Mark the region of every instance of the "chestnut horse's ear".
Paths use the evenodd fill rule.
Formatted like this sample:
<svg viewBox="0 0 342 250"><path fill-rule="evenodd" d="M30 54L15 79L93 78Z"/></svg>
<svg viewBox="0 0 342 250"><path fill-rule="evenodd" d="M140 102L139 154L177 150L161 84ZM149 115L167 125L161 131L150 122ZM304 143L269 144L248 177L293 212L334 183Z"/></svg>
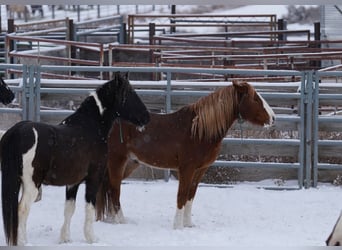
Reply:
<svg viewBox="0 0 342 250"><path fill-rule="evenodd" d="M236 80L233 80L232 85L233 83L233 85L237 90L240 93L247 93L249 88L249 86L247 82L245 81L240 81L240 82Z"/></svg>

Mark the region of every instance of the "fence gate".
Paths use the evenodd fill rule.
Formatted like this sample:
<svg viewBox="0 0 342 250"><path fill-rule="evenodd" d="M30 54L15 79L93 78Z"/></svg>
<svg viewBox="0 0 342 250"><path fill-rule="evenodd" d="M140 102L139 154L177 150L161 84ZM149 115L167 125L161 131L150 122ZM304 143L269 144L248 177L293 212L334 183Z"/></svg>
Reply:
<svg viewBox="0 0 342 250"><path fill-rule="evenodd" d="M320 175L324 178L324 174L334 172L338 175L342 169L342 87L342 83L337 81L338 77L342 77L342 72L331 72L317 71L314 72L313 85L314 94L313 95L314 102L313 109L313 118L312 127L313 135L312 142L313 140L312 159L313 186L317 186ZM323 78L329 79L326 81L322 81Z"/></svg>

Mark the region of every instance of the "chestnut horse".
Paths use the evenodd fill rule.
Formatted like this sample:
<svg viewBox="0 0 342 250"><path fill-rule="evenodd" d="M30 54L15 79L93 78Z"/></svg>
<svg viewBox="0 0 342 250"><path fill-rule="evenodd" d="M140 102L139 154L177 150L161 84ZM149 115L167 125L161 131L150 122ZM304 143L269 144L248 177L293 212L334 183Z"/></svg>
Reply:
<svg viewBox="0 0 342 250"><path fill-rule="evenodd" d="M126 178L139 164L160 168L171 169L178 171L179 182L177 198L177 208L174 223L174 228L192 227L191 208L198 184L211 163L216 159L220 151L222 141L234 121L238 119L243 119L257 125L268 126L274 123L275 116L273 111L263 98L259 95L251 85L246 82L240 82L234 81L232 85L221 88L209 95L201 98L193 104L184 107L174 113L166 114L151 114L150 122L141 133L135 127L124 121L114 124L108 140L108 162L106 174L97 196L97 219L124 223L124 218L120 203L120 186L122 179Z"/></svg>
<svg viewBox="0 0 342 250"><path fill-rule="evenodd" d="M84 181L86 189L85 193L86 207L84 230L84 235L89 244L96 240L93 230L93 222L95 218L95 212L96 194L106 168L107 144L107 137L114 121L118 116L132 123L133 127L145 125L149 120L149 113L143 103L130 84L127 78L116 73L114 79L104 84L86 98L75 112L66 118L58 125L52 125L38 122L22 121L14 125L4 134L0 142L0 154L2 174L2 211L6 241L10 245L24 245L26 241L26 224L31 205L38 195L38 191L42 184L58 186L66 186L66 198L64 214L64 223L61 231L60 242L70 242L70 226L71 218L75 210L76 195L80 184ZM20 187L22 191L20 202L18 202Z"/></svg>

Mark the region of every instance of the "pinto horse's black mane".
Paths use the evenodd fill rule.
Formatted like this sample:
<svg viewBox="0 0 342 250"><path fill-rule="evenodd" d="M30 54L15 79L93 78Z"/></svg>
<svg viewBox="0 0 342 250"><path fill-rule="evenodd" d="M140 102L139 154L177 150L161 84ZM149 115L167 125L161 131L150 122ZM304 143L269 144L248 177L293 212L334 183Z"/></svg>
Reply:
<svg viewBox="0 0 342 250"><path fill-rule="evenodd" d="M113 106L120 101L122 105L131 91L133 93L133 89L129 83L128 79L120 74L121 73L116 73L114 79L111 80L99 87L92 93L83 101L78 109L74 113L63 120L60 124L62 125L79 126L92 128L96 127L100 127L99 132L102 132L102 136L107 136L110 129L113 121L116 117L112 115L113 113ZM117 111L116 116L121 116Z"/></svg>

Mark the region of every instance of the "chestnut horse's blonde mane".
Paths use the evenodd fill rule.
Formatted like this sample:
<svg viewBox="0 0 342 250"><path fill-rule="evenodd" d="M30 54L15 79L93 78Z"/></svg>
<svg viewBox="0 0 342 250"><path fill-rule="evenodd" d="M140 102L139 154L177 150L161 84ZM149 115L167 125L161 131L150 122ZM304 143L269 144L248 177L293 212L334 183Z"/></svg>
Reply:
<svg viewBox="0 0 342 250"><path fill-rule="evenodd" d="M192 137L196 137L200 140L204 139L209 140L218 138L222 138L225 134L234 121L234 112L235 108L234 105L237 105L236 97L233 85L218 89L218 90L213 93L205 97L200 98L197 102L191 105L190 107L196 114L192 122L191 133Z"/></svg>

